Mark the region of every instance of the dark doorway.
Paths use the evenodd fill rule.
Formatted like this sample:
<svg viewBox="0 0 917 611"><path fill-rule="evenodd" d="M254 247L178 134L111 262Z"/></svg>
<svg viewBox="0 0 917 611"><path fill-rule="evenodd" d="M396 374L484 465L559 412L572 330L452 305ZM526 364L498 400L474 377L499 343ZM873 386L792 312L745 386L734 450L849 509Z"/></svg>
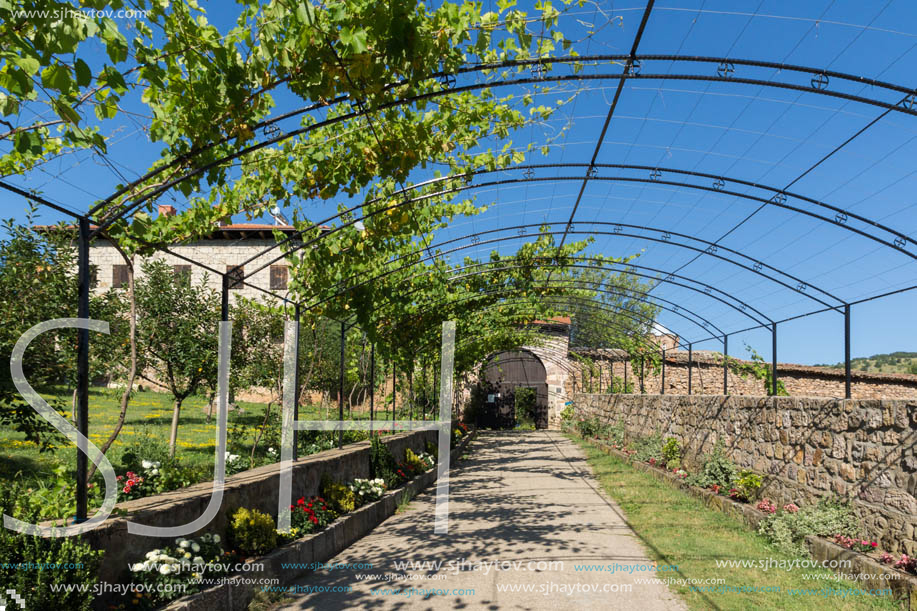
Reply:
<svg viewBox="0 0 917 611"><path fill-rule="evenodd" d="M494 428L512 428L516 427L515 406L515 394L517 388L532 388L535 392L535 403L534 418L535 428L546 429L548 425L548 387L546 381L546 370L541 360L528 350L517 350L498 353L489 358L482 369L482 379L496 391L487 397L482 416L485 425Z"/></svg>

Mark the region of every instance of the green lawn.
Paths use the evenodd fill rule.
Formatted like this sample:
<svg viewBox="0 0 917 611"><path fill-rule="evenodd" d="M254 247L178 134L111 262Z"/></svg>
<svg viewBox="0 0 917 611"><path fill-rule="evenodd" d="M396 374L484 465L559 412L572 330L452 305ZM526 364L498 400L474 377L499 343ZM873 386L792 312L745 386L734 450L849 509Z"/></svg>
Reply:
<svg viewBox="0 0 917 611"><path fill-rule="evenodd" d="M859 587L848 581L816 581L803 579L802 574L834 575L835 571L805 568L779 569L716 567L716 561L769 559L791 561L793 557L779 551L746 526L719 512L707 508L697 499L649 474L637 470L624 461L604 453L591 444L571 435L583 450L596 477L608 495L620 505L630 525L642 541L652 559L662 564L679 566L676 578L695 579L723 578L727 586L777 586L781 592L692 592L688 586L671 585L691 609L757 610L764 609L822 610L826 608L839 609L900 609L901 605L889 597L821 595L793 596L788 593L791 589L812 590L820 589L851 590ZM881 588L881 581L862 584L862 589Z"/></svg>
<svg viewBox="0 0 917 611"><path fill-rule="evenodd" d="M75 465L76 447L66 442L51 450L40 454L36 446L26 441L23 435L11 430L1 430L0 435L0 482L12 479L47 479L57 462ZM141 443L151 438L168 443L172 412L172 403L170 395L149 391L136 392L130 403L125 424L109 455L115 465L121 452L132 443ZM188 464L213 464L216 427L215 417L208 420L204 409L208 401L201 397L190 397L183 404L178 435L177 455ZM119 413L120 393L102 388L93 388L90 392L89 415L90 440L99 447L105 442L113 429ZM251 448L253 439L264 418L266 404L238 402L238 410L230 410L228 421L228 437L231 445L234 439L243 447ZM326 410L318 406L300 407L300 419L322 419L326 417ZM64 404L69 405L70 394L42 393L49 402L55 396L64 399ZM391 410L376 410L377 419L384 420L391 418ZM337 404L327 407L327 418L337 419ZM354 419L368 418L368 413L354 411ZM274 405L272 409L279 414L279 405Z"/></svg>

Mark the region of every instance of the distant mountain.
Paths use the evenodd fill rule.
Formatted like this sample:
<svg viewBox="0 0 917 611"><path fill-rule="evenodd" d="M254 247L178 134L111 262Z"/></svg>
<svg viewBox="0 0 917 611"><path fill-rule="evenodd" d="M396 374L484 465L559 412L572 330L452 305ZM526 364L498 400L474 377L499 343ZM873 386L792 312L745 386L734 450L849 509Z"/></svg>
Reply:
<svg viewBox="0 0 917 611"><path fill-rule="evenodd" d="M906 373L917 374L917 352L894 352L887 354L881 354L851 359L851 370L856 371L879 373ZM820 364L814 366L840 369L844 369L843 362L835 364Z"/></svg>

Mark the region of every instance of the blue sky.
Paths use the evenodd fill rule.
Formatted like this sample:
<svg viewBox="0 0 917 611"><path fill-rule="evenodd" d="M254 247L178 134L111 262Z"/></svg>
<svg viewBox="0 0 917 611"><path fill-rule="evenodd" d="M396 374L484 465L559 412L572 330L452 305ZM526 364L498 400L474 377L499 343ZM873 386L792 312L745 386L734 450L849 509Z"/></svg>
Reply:
<svg viewBox="0 0 917 611"><path fill-rule="evenodd" d="M712 284L734 306L740 300L774 320L792 317L838 303L820 290L848 302L915 284L915 260L857 231L889 242L894 236L855 218L854 213L910 236L915 235L917 117L892 111L807 174L813 165L886 111L877 106L817 93L810 84L814 73L735 65L731 76L802 86L802 90L738 83L729 79L639 78L626 81L596 162L665 168L723 176L722 193L698 188L712 186L711 179L660 170L659 181L647 181L647 170L599 168L597 180L589 180L575 215L573 240L594 232L596 239L589 252L623 256L641 253L636 264ZM676 55L759 60L854 74L907 87L917 86L912 68L917 57L917 5L909 1L876 2L815 0L806 2L670 0L655 5L637 53L644 55ZM474 245L467 238L472 232L506 228L498 250L512 253L532 232L520 237L514 226L542 222L562 232L579 191L584 168L538 168L536 182L475 188L478 203L497 204L478 217L457 220L432 241L463 238L460 256L484 257L494 245ZM65 157L27 176L7 177L13 185L40 189L50 199L81 210L112 191L121 178L141 174L158 155L158 147L145 139L138 119L120 118L105 127L116 132L109 149L110 166L88 152ZM550 143L549 156L532 155L526 163L588 163L618 81L600 78L557 85L555 92L538 96L541 104L576 95L547 122L512 134L514 146ZM853 307L853 355L860 356L898 350L917 350L917 334L912 323L916 291ZM580 54L627 54L644 10L643 2L604 1L573 9L561 19L561 28L575 39L591 28L598 32L575 46ZM838 362L843 356L843 316L832 311L779 325L779 360L803 363ZM749 314L703 293L662 282L652 294L678 303L730 332L756 325ZM798 194L849 212L840 226L807 216L807 212L836 220L837 213L791 196L785 201L799 212L727 194L731 192L769 199L774 192L734 182L738 179ZM641 74L713 76L717 62L643 61ZM895 104L903 95L861 83L830 79L827 90ZM736 264L677 244L704 250L712 241L720 245L716 253L753 269L755 259L792 276L762 270L795 288L801 280L806 286L803 294ZM742 356L745 341L769 359L770 335L761 330L730 336L730 353ZM689 340L701 340L708 332L668 312L659 321ZM308 218L321 219L346 200L301 203ZM2 216L23 217L23 200L0 193ZM205 3L211 19L223 29L230 23L225 3ZM622 66L606 62L583 70L588 74L619 74ZM504 172L476 179L474 184L520 177L522 172ZM277 110L289 109L295 100L280 93ZM56 222L61 216L43 211L41 221ZM704 342L696 349L720 349L719 342ZM478 77L469 74L458 81L468 85ZM554 74L567 74L570 68L555 66ZM431 174L420 170L412 178L422 180ZM906 243L904 249L917 254L917 245ZM182 207L178 194L167 202Z"/></svg>

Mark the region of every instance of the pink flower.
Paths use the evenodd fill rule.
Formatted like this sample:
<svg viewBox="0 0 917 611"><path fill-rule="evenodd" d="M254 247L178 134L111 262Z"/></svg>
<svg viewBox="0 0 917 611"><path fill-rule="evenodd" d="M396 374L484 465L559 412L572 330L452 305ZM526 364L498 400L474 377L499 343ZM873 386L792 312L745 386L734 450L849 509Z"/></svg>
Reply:
<svg viewBox="0 0 917 611"><path fill-rule="evenodd" d="M871 547L876 548L877 546L877 542L874 541L870 543Z"/></svg>
<svg viewBox="0 0 917 611"><path fill-rule="evenodd" d="M788 503L783 506L783 510L789 513L796 513L799 511L799 507L793 503Z"/></svg>
<svg viewBox="0 0 917 611"><path fill-rule="evenodd" d="M130 489L129 487L125 487L124 486L123 491L125 494L130 493Z"/></svg>
<svg viewBox="0 0 917 611"><path fill-rule="evenodd" d="M880 562L881 562L885 564L892 564L894 561L894 557L890 554L887 552L883 552L882 557L881 555Z"/></svg>

